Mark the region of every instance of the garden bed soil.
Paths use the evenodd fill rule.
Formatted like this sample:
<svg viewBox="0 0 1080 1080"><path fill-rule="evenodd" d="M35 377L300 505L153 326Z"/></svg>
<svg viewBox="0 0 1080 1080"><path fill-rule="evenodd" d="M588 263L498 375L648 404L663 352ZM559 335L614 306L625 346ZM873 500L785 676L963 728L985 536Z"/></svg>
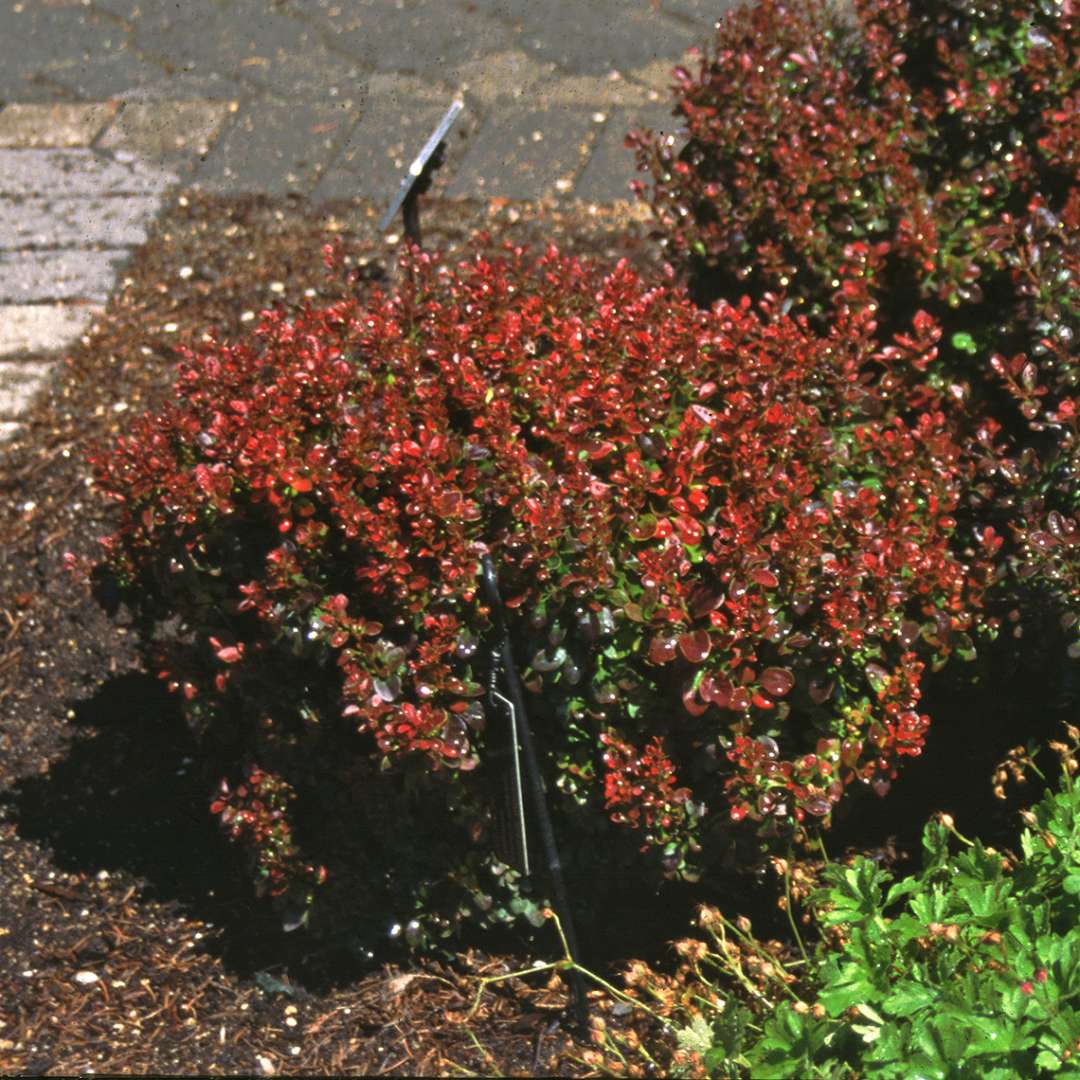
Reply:
<svg viewBox="0 0 1080 1080"><path fill-rule="evenodd" d="M584 1043L553 1023L567 1002L561 984L541 978L497 984L465 1023L481 975L514 970L533 959L464 946L454 962L381 963L377 970L329 972L309 964L303 933L288 935L228 857L191 764L192 744L174 699L141 667L134 633L63 569L65 553L95 559L97 538L111 531L111 509L91 488L85 448L123 433L131 416L160 402L169 391L176 346L197 344L207 330L226 341L250 329L260 308L332 294L342 286L328 281L320 249L339 235L364 288L393 274L395 248L375 233L375 208L357 203L320 208L262 198L223 200L190 193L166 216L129 266L113 301L62 363L21 433L0 460L0 1072L36 1075L82 1073L431 1075L456 1073L585 1075ZM926 757L897 782L891 799L864 807L837 828L834 849L871 851L888 863L914 852L927 813L949 808L962 830L1007 837L1013 816L990 797L989 773L1006 746L1022 741L1024 705L996 706L989 696L952 702L952 710L986 709L981 739L971 743L969 723L932 731ZM540 249L552 240L564 251L630 260L653 275L662 268L638 215L631 208L560 208L497 202L431 204L423 214L428 247L459 253L477 228ZM672 917L670 925L647 927L654 939L684 937L689 925ZM596 997L593 1005L616 1025L612 1000Z"/></svg>

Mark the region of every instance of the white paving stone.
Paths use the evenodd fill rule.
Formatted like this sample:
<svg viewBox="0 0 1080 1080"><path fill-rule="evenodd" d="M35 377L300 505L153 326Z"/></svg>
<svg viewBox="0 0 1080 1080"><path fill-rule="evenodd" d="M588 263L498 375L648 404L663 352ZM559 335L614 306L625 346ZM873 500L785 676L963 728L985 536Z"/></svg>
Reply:
<svg viewBox="0 0 1080 1080"><path fill-rule="evenodd" d="M46 252L30 251L0 252L0 303L23 304L38 300L56 300L77 299L105 302L112 288L117 266L129 256L126 250L89 251L65 249Z"/></svg>
<svg viewBox="0 0 1080 1080"><path fill-rule="evenodd" d="M0 363L0 418L14 419L27 410L33 398L41 388L52 368L52 364L23 362Z"/></svg>
<svg viewBox="0 0 1080 1080"><path fill-rule="evenodd" d="M62 349L78 337L91 318L100 313L102 308L90 305L40 304L10 305L0 305L0 357L23 353L41 353Z"/></svg>
<svg viewBox="0 0 1080 1080"><path fill-rule="evenodd" d="M0 149L0 195L15 196L37 196L54 191L68 197L131 194L161 194L177 180L175 174L143 163L135 159L127 160L86 149L59 150L45 149Z"/></svg>
<svg viewBox="0 0 1080 1080"><path fill-rule="evenodd" d="M151 196L112 196L101 198L36 198L18 199L0 197L0 249L13 249L25 247L69 247L83 244L115 247L142 244L146 238L146 230L156 213L161 200Z"/></svg>
<svg viewBox="0 0 1080 1080"><path fill-rule="evenodd" d="M0 443L8 441L19 431L21 424L14 421L0 421Z"/></svg>

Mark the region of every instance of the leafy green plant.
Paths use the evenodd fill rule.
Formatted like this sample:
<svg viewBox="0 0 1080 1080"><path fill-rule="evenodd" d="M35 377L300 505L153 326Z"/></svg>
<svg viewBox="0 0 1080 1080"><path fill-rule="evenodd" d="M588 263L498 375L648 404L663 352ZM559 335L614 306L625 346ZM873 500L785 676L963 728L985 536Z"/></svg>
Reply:
<svg viewBox="0 0 1080 1080"><path fill-rule="evenodd" d="M1051 743L1063 762L1061 781L1024 813L1019 856L1006 855L961 835L945 814L925 826L921 871L900 881L866 856L825 866L809 907L822 937L803 963L753 939L747 921L733 923L714 909L703 908L700 923L712 942L684 941L676 947L689 961L675 978L662 978L640 964L631 970L628 983L678 1030L669 1067L682 1076L747 1074L757 1077L910 1077L1080 1075L1080 788L1076 776L1080 729L1069 726L1070 744ZM609 1071L625 1072L616 1058Z"/></svg>

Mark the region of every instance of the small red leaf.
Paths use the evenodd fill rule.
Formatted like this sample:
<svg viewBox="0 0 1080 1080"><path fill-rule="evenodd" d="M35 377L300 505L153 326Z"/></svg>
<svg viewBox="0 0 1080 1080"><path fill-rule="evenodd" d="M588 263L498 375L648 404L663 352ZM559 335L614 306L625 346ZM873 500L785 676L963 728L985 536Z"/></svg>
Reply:
<svg viewBox="0 0 1080 1080"><path fill-rule="evenodd" d="M699 686L699 695L704 701L711 702L722 708L726 708L730 701L733 689L731 681L724 674L710 674L704 676Z"/></svg>
<svg viewBox="0 0 1080 1080"><path fill-rule="evenodd" d="M795 677L789 669L777 667L769 667L762 672L761 685L769 694L775 697L784 697L792 690L795 684Z"/></svg>
<svg viewBox="0 0 1080 1080"><path fill-rule="evenodd" d="M672 635L659 634L650 643L649 658L651 662L658 665L670 662L675 659L677 648L676 640Z"/></svg>
<svg viewBox="0 0 1080 1080"><path fill-rule="evenodd" d="M687 515L681 515L675 518L675 526L683 542L689 546L696 546L700 541L703 535L703 528L699 522Z"/></svg>
<svg viewBox="0 0 1080 1080"><path fill-rule="evenodd" d="M708 633L704 630L698 630L685 633L679 637L678 643L680 650L687 661L692 664L702 663L708 656L711 649L711 641Z"/></svg>
<svg viewBox="0 0 1080 1080"><path fill-rule="evenodd" d="M732 692L728 704L729 708L736 711L743 711L749 708L751 701L751 694L744 688L738 688Z"/></svg>
<svg viewBox="0 0 1080 1080"><path fill-rule="evenodd" d="M703 703L699 701L692 684L684 691L682 696L683 704L687 711L693 716L700 716L704 714L709 707L707 703Z"/></svg>
<svg viewBox="0 0 1080 1080"><path fill-rule="evenodd" d="M636 541L642 542L650 539L657 534L657 520L655 516L651 514L644 514L639 517L630 525L629 530L630 536Z"/></svg>
<svg viewBox="0 0 1080 1080"><path fill-rule="evenodd" d="M779 579L774 573L762 567L759 567L752 570L750 576L756 583L766 588L775 588L779 583Z"/></svg>

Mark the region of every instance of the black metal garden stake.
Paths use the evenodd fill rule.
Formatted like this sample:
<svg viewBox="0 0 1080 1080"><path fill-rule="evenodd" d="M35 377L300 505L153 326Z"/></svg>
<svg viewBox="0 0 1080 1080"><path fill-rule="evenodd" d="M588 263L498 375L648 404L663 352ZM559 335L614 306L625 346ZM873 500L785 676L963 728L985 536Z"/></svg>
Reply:
<svg viewBox="0 0 1080 1080"><path fill-rule="evenodd" d="M528 875L529 869L525 824L523 787L528 787L533 813L537 822L544 855L550 875L555 906L562 925L569 954L575 964L579 962L579 952L559 855L546 802L543 784L529 725L520 681L515 664L495 569L489 555L482 557L483 586L496 626L497 642L493 652L493 664L504 676L508 697L503 698L510 718L510 751L514 772L514 785L517 807L517 840L521 845L524 873ZM568 974L572 1008L578 1022L583 1026L587 1023L588 1009L583 980L579 970L571 969ZM522 763L527 784L522 783Z"/></svg>

